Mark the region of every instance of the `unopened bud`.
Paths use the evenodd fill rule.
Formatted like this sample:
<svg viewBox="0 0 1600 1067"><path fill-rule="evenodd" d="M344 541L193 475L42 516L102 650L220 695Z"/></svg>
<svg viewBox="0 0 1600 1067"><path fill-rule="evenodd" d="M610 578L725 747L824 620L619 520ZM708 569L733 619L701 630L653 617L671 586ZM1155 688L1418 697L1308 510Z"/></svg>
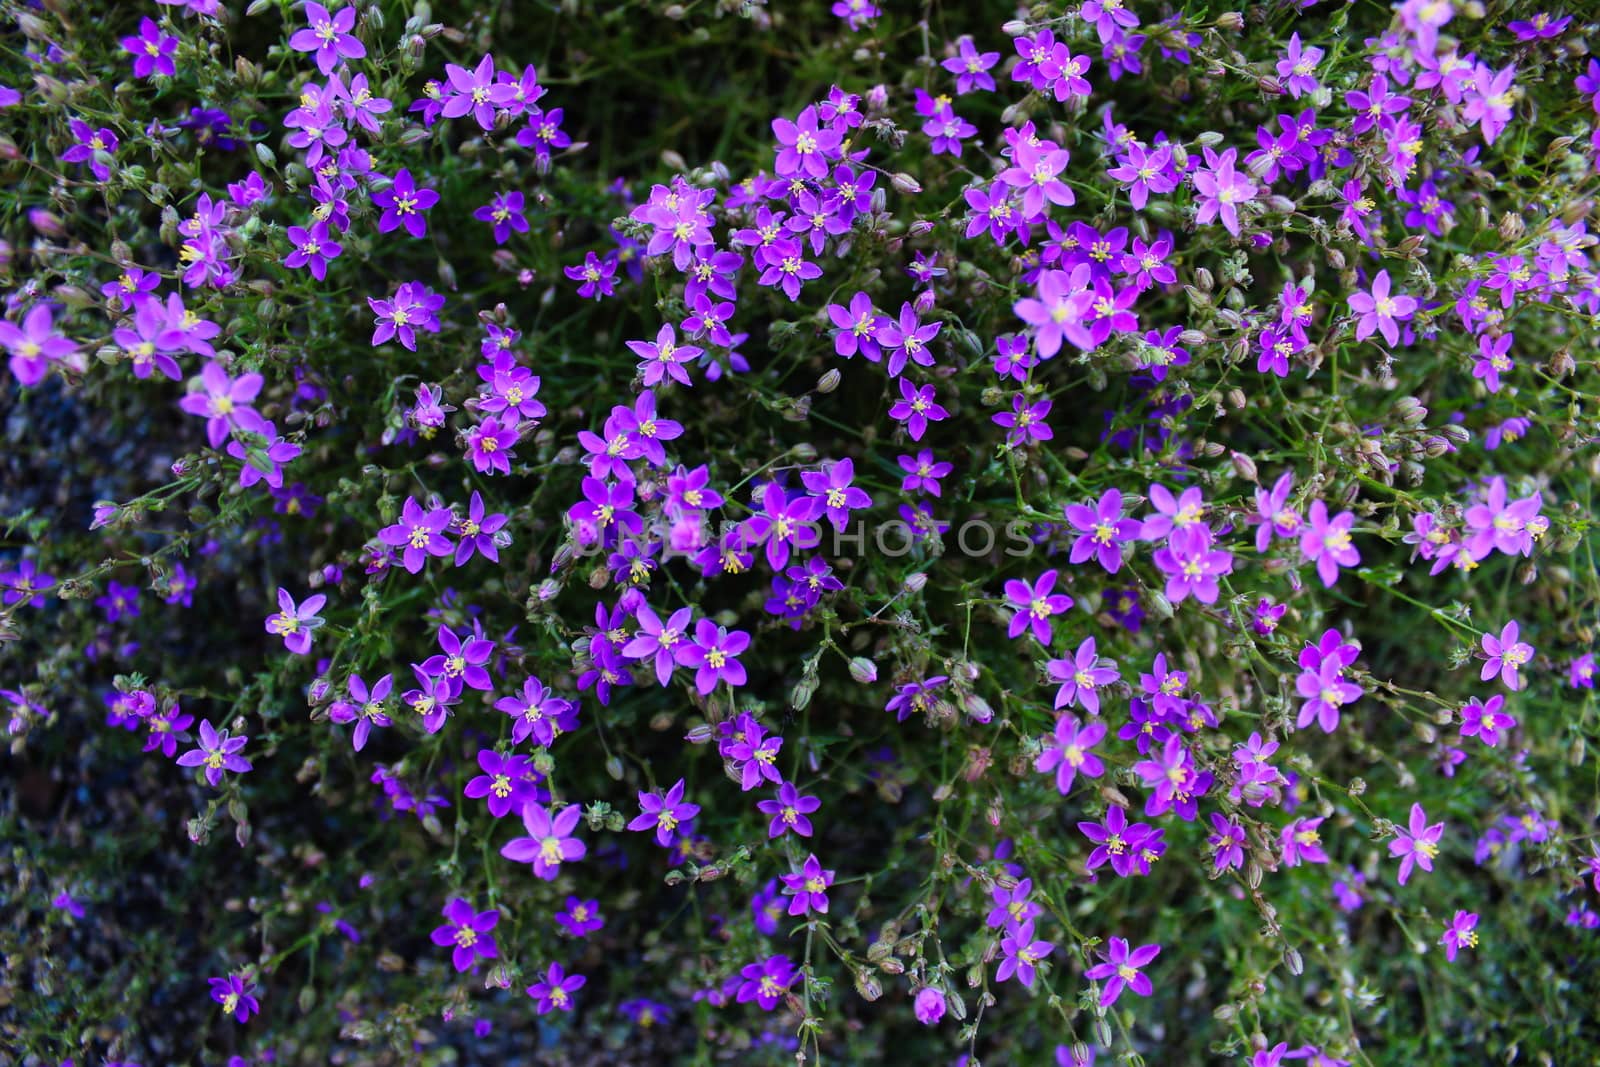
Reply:
<svg viewBox="0 0 1600 1067"><path fill-rule="evenodd" d="M850 675L855 682L862 684L869 684L877 681L877 669L874 663L869 659L860 656L850 659L848 668Z"/></svg>
<svg viewBox="0 0 1600 1067"><path fill-rule="evenodd" d="M832 368L823 374L819 379L816 386L816 392L823 394L830 394L836 390L841 382L842 376L838 368Z"/></svg>
<svg viewBox="0 0 1600 1067"><path fill-rule="evenodd" d="M903 195L915 195L921 192L922 188L915 178L903 172L898 172L891 177L891 184L894 189Z"/></svg>

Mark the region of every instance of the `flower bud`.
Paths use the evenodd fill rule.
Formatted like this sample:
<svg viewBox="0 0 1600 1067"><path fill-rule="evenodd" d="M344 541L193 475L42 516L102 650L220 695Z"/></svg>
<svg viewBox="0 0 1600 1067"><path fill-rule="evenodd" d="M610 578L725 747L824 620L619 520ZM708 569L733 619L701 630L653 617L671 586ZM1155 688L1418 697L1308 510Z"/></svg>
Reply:
<svg viewBox="0 0 1600 1067"><path fill-rule="evenodd" d="M1239 452L1232 452L1230 456L1231 464L1238 475L1248 481L1253 483L1258 481L1258 474L1256 465L1252 458Z"/></svg>
<svg viewBox="0 0 1600 1067"><path fill-rule="evenodd" d="M903 195L915 195L921 192L922 188L915 178L905 172L898 172L891 177L891 184L894 189Z"/></svg>
<svg viewBox="0 0 1600 1067"><path fill-rule="evenodd" d="M851 659L848 667L850 675L855 682L862 684L871 684L877 680L877 669L874 663L865 657L858 656Z"/></svg>
<svg viewBox="0 0 1600 1067"><path fill-rule="evenodd" d="M816 392L823 394L831 394L836 390L841 382L842 375L837 368L832 368L823 374L819 379L816 386Z"/></svg>

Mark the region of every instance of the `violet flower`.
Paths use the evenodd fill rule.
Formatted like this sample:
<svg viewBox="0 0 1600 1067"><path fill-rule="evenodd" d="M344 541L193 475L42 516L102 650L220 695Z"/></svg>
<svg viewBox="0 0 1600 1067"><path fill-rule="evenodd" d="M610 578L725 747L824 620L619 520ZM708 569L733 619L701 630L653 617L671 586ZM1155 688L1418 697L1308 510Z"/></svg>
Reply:
<svg viewBox="0 0 1600 1067"><path fill-rule="evenodd" d="M495 940L489 933L498 922L499 914L498 909L477 913L466 899L454 898L442 910L447 922L433 930L430 936L432 943L441 947L453 946L452 963L457 973L464 973L474 968L479 959L496 959L497 949Z"/></svg>

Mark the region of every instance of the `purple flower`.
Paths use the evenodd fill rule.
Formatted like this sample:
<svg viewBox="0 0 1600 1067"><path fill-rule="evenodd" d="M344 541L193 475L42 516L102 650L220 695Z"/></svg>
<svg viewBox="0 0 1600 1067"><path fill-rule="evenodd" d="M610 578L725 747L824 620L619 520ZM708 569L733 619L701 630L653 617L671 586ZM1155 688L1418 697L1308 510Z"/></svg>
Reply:
<svg viewBox="0 0 1600 1067"><path fill-rule="evenodd" d="M483 130L492 130L495 122L495 64L491 55L485 54L471 71L456 64L446 64L445 84L448 90L442 109L442 115L447 118L457 118L471 113Z"/></svg>
<svg viewBox="0 0 1600 1067"><path fill-rule="evenodd" d="M643 384L647 387L653 387L668 377L685 386L692 386L685 364L702 354L703 349L690 345L679 346L676 342L675 331L671 324L662 324L654 342L631 340L626 345L640 357L638 368L643 375Z"/></svg>
<svg viewBox="0 0 1600 1067"><path fill-rule="evenodd" d="M821 802L814 797L801 794L792 783L784 782L778 788L776 799L758 801L757 808L764 814L770 815L769 838L776 838L791 831L802 837L812 837L813 825L807 816L820 808Z"/></svg>
<svg viewBox="0 0 1600 1067"><path fill-rule="evenodd" d="M610 259L602 260L592 251L587 251L583 265L567 266L563 270L568 279L579 282L578 295L584 299L593 298L597 300L614 295L614 282L616 263Z"/></svg>
<svg viewBox="0 0 1600 1067"><path fill-rule="evenodd" d="M120 42L123 49L133 57L133 73L136 78L148 78L156 75L171 77L176 73L172 56L179 43L179 38L162 33L158 25L148 17L142 17L138 35L122 38Z"/></svg>
<svg viewBox="0 0 1600 1067"><path fill-rule="evenodd" d="M930 421L941 421L948 417L948 411L936 401L936 394L934 385L914 386L908 378L902 377L898 380L902 399L892 405L889 411L890 417L905 423L909 435L913 441L920 441L924 434Z"/></svg>
<svg viewBox="0 0 1600 1067"><path fill-rule="evenodd" d="M322 625L324 620L316 614L326 602L326 595L318 594L308 597L298 605L286 589L279 587L277 597L280 610L265 619L265 631L283 638L285 646L292 654L306 655L309 651L314 631Z"/></svg>
<svg viewBox="0 0 1600 1067"><path fill-rule="evenodd" d="M846 458L835 462L825 463L819 471L802 472L801 479L808 492L820 500L827 516L837 530L843 530L848 524L851 510L869 507L872 503L871 497L862 489L852 486L854 475L853 459Z"/></svg>
<svg viewBox="0 0 1600 1067"><path fill-rule="evenodd" d="M993 422L1007 429L1006 443L1012 447L1024 447L1036 441L1044 441L1053 439L1053 431L1045 421L1053 405L1052 400L1044 399L1030 405L1023 393L1016 393L1013 398L1012 412L999 412L992 417Z"/></svg>
<svg viewBox="0 0 1600 1067"><path fill-rule="evenodd" d="M737 991L736 998L738 1003L756 1002L761 1009L772 1011L782 999L797 976L796 968L786 956L775 955L761 962L748 964L742 968L740 973L742 980Z"/></svg>
<svg viewBox="0 0 1600 1067"><path fill-rule="evenodd" d="M297 226L288 226L287 233L293 250L285 257L284 265L292 269L307 267L314 278L320 281L325 279L328 261L342 255L343 245L330 239L327 222L317 222L309 229Z"/></svg>
<svg viewBox="0 0 1600 1067"><path fill-rule="evenodd" d="M1501 694L1494 694L1486 701L1473 697L1461 710L1460 734L1463 738L1476 736L1487 746L1496 747L1504 734L1517 727L1517 720L1502 710L1506 698Z"/></svg>
<svg viewBox="0 0 1600 1067"><path fill-rule="evenodd" d="M441 947L453 946L452 963L458 974L474 968L479 959L497 959L496 940L488 933L495 927L499 917L498 909L477 913L466 899L454 898L442 910L447 922L431 932L432 943Z"/></svg>
<svg viewBox="0 0 1600 1067"><path fill-rule="evenodd" d="M1004 587L1006 599L1017 610L1013 613L1008 629L1008 637L1015 639L1029 629L1040 644L1048 646L1054 634L1049 620L1052 616L1069 610L1074 604L1073 597L1052 592L1060 574L1053 569L1043 573L1031 586L1027 581L1016 579L1008 580Z"/></svg>
<svg viewBox="0 0 1600 1067"><path fill-rule="evenodd" d="M746 683L746 671L736 658L750 646L750 635L742 631L732 631L707 619L702 618L696 622L693 644L679 650L677 663L696 669L696 689L702 696L710 694L720 682L725 682L734 689ZM658 677L661 663L658 653L657 663Z"/></svg>
<svg viewBox="0 0 1600 1067"><path fill-rule="evenodd" d="M537 799L538 791L533 777L536 773L529 757L514 754L503 755L484 748L477 753L477 763L484 773L471 779L464 788L464 796L473 799L487 799L487 807L494 818L502 818L514 811L520 812L526 803Z"/></svg>
<svg viewBox="0 0 1600 1067"><path fill-rule="evenodd" d="M238 975L230 975L226 977L213 977L208 979L211 998L221 1005L224 1014L232 1017L241 1024L247 1021L250 1016L259 1012L259 1001L252 995L255 984Z"/></svg>
<svg viewBox="0 0 1600 1067"><path fill-rule="evenodd" d="M765 543L765 555L770 566L776 571L787 565L791 549L806 550L814 547L820 542L821 534L814 521L823 505L817 498L798 495L791 499L777 482L768 482L760 495L762 510L745 522L741 528L751 544Z"/></svg>
<svg viewBox="0 0 1600 1067"><path fill-rule="evenodd" d="M524 214L524 196L520 191L496 193L488 205L476 209L473 213L473 218L492 224L495 244L505 244L512 232L525 233L529 231L529 224Z"/></svg>
<svg viewBox="0 0 1600 1067"><path fill-rule="evenodd" d="M264 381L260 374L247 373L234 380L216 361L208 361L200 374L201 391L188 394L180 400L179 406L184 411L207 419L207 438L213 448L220 448L233 429L263 434L267 423L250 405L259 393Z"/></svg>
<svg viewBox="0 0 1600 1067"><path fill-rule="evenodd" d="M917 992L914 1001L914 1016L921 1024L930 1026L935 1025L942 1019L946 1011L946 1002L943 992L931 986L925 986Z"/></svg>
<svg viewBox="0 0 1600 1067"><path fill-rule="evenodd" d="M1104 765L1100 758L1089 751L1104 737L1107 728L1103 723L1094 722L1082 727L1074 715L1064 714L1059 717L1052 735L1044 739L1042 752L1036 757L1034 765L1037 771L1046 773L1055 770L1057 791L1063 796L1067 795L1077 774L1098 779L1104 772ZM1087 643L1092 645L1092 637Z"/></svg>
<svg viewBox="0 0 1600 1067"><path fill-rule="evenodd" d="M352 35L357 13L355 7L346 7L333 16L320 4L309 2L304 7L309 28L297 30L290 38L289 45L295 51L316 53L316 61L320 72L326 76L348 59L361 59L367 54L364 45Z"/></svg>
<svg viewBox="0 0 1600 1067"><path fill-rule="evenodd" d="M1017 924L1001 939L1001 949L1004 954L996 973L996 980L1002 982L1015 976L1025 987L1031 987L1036 977L1036 965L1054 952L1054 944L1043 940L1035 940L1034 924L1031 919Z"/></svg>
<svg viewBox="0 0 1600 1067"><path fill-rule="evenodd" d="M57 583L54 577L39 570L33 559L25 557L18 562L16 569L0 572L0 589L5 590L0 596L0 602L7 606L20 604L24 606L40 606L43 601L43 592L52 588Z"/></svg>
<svg viewBox="0 0 1600 1067"><path fill-rule="evenodd" d="M574 1006L571 995L586 984L586 977L577 974L568 975L561 964L552 962L542 978L526 989L527 996L535 1000L538 1014L543 1015L553 1011L571 1011Z"/></svg>
<svg viewBox="0 0 1600 1067"><path fill-rule="evenodd" d="M585 901L573 896L568 896L563 910L557 912L555 918L573 937L581 938L603 928L605 924L597 900L592 899Z"/></svg>
<svg viewBox="0 0 1600 1067"><path fill-rule="evenodd" d="M1242 866L1244 858L1244 848L1247 838L1244 826L1220 813L1212 813L1209 818L1214 832L1208 836L1207 843L1214 851L1213 870L1217 872Z"/></svg>
<svg viewBox="0 0 1600 1067"><path fill-rule="evenodd" d="M419 686L402 694L402 701L419 717L425 731L430 734L437 733L443 726L455 704L459 702L462 691L460 683L440 674L431 674L420 665L412 664L412 670Z"/></svg>
<svg viewBox="0 0 1600 1067"><path fill-rule="evenodd" d="M1433 859L1437 856L1439 843L1445 826L1442 822L1428 825L1425 811L1421 803L1411 805L1409 820L1409 831L1399 829L1396 839L1389 842L1390 856L1401 858L1398 881L1401 886L1405 884L1414 867L1419 866L1425 871L1431 871Z"/></svg>
<svg viewBox="0 0 1600 1067"><path fill-rule="evenodd" d="M418 189L408 169L403 168L397 172L389 186L372 194L372 203L382 209L378 225L379 233L386 233L403 226L413 238L420 238L426 234L426 223L424 214L439 202L439 195L431 189Z"/></svg>
<svg viewBox="0 0 1600 1067"><path fill-rule="evenodd" d="M1212 548L1209 532L1202 525L1186 533L1175 531L1167 546L1156 551L1152 558L1156 566L1168 576L1164 592L1169 601L1175 605L1192 595L1202 604L1214 604L1220 592L1217 579L1232 572L1233 558L1230 552Z"/></svg>
<svg viewBox="0 0 1600 1067"><path fill-rule="evenodd" d="M992 928L1001 928L1008 932L1014 932L1021 924L1030 922L1044 910L1030 899L1033 884L1031 880L1024 878L1009 890L998 884L991 890L991 899L994 905L986 916L986 924Z"/></svg>
<svg viewBox="0 0 1600 1067"><path fill-rule="evenodd" d="M664 625L649 605L640 603L637 614L639 628L637 633L621 650L623 655L634 660L653 659L656 676L660 685L667 686L676 666L690 666L694 647L689 641L688 631L692 613L692 608L683 608L672 614Z"/></svg>
<svg viewBox="0 0 1600 1067"><path fill-rule="evenodd" d="M1019 300L1013 306L1014 313L1026 323L1033 327L1037 352L1040 359L1050 359L1058 353L1064 340L1085 351L1094 347L1093 336L1083 324L1094 303L1095 293L1089 288L1093 273L1087 263L1079 263L1070 272L1059 270L1041 271L1037 283L1036 296Z"/></svg>
<svg viewBox="0 0 1600 1067"><path fill-rule="evenodd" d="M515 421L505 421L491 414L467 432L466 437L468 455L478 473L487 474L495 473L510 474L510 460L516 456L512 450L520 437Z"/></svg>
<svg viewBox="0 0 1600 1067"><path fill-rule="evenodd" d="M1131 950L1128 941L1118 937L1110 937L1106 950L1100 953L1104 962L1087 969L1084 975L1092 980L1107 980L1098 1002L1102 1008L1112 1006L1126 987L1138 994L1147 997L1153 994L1152 982L1141 970L1154 960L1161 950L1158 944L1147 944Z"/></svg>
<svg viewBox="0 0 1600 1067"><path fill-rule="evenodd" d="M1142 524L1136 520L1123 517L1122 495L1118 489L1108 489L1092 506L1077 504L1065 505L1064 516L1081 535L1074 541L1069 558L1072 564L1079 564L1093 557L1109 573L1116 574L1122 566L1121 544L1139 538Z"/></svg>
<svg viewBox="0 0 1600 1067"><path fill-rule="evenodd" d="M951 464L944 462L936 462L931 451L923 448L915 458L908 455L897 456L897 463L906 475L901 484L901 492L925 492L936 497L943 495L939 480L949 475L953 468Z"/></svg>
<svg viewBox="0 0 1600 1067"><path fill-rule="evenodd" d="M654 829L658 844L663 847L670 847L675 832L679 826L696 816L701 810L698 805L682 802L686 783L680 778L664 795L659 793L640 791L638 796L642 812L627 825L629 830L637 831Z"/></svg>
<svg viewBox="0 0 1600 1067"><path fill-rule="evenodd" d="M924 680L907 682L897 687L896 693L885 706L885 710L896 712L898 722L904 722L912 713L926 713L931 708L929 696L948 682L948 677L940 675L928 678Z"/></svg>
<svg viewBox="0 0 1600 1067"><path fill-rule="evenodd" d="M579 805L571 804L559 810L554 816L539 802L531 802L523 809L522 816L528 836L516 838L502 847L500 855L515 862L531 864L536 877L550 882L556 878L562 863L580 861L587 853L586 845L572 836L582 812Z"/></svg>
<svg viewBox="0 0 1600 1067"><path fill-rule="evenodd" d="M391 673L383 675L370 689L359 675L352 674L347 681L348 701L334 701L329 710L330 719L337 723L357 722L352 737L353 749L359 752L364 748L373 727L386 728L393 725L388 713L387 702L392 690L393 680Z"/></svg>
<svg viewBox="0 0 1600 1067"><path fill-rule="evenodd" d="M113 579L108 582L106 593L95 600L95 605L104 609L107 623L115 623L124 618L132 619L140 616L138 601L140 591L137 587L123 584Z"/></svg>
<svg viewBox="0 0 1600 1067"><path fill-rule="evenodd" d="M1314 72L1324 55L1323 49L1315 47L1303 47L1299 36L1296 31L1291 37L1286 51L1276 64L1277 74L1284 89L1296 100L1303 94L1313 92L1320 86Z"/></svg>
<svg viewBox="0 0 1600 1067"><path fill-rule="evenodd" d="M106 128L93 128L80 120L74 119L69 121L69 127L76 142L60 155L61 162L87 164L95 177L102 182L109 180L110 168L100 157L110 157L116 152L119 142L114 132Z"/></svg>
<svg viewBox="0 0 1600 1067"><path fill-rule="evenodd" d="M367 301L376 318L376 327L371 344L375 347L395 337L410 351L416 351L415 330L421 330L428 333L439 333L440 326L436 313L445 303L444 297L434 293L420 282L409 282L400 284L391 300L375 300L369 297Z"/></svg>
<svg viewBox="0 0 1600 1067"><path fill-rule="evenodd" d="M508 522L508 517L503 513L485 514L485 507L480 493L474 490L470 498L467 516L460 519L453 519L451 529L460 539L456 547L454 561L456 568L464 565L477 553L498 564L499 560L495 536Z"/></svg>
<svg viewBox="0 0 1600 1067"><path fill-rule="evenodd" d="M560 733L562 720L576 711L572 702L557 696L536 677L530 677L523 684L521 695L502 698L495 702L494 707L513 718L512 744L520 744L531 736L537 745L549 747Z"/></svg>
<svg viewBox="0 0 1600 1067"><path fill-rule="evenodd" d="M988 72L1001 59L998 52L978 52L971 37L964 35L958 41L958 54L943 61L942 65L944 69L956 75L957 94L962 95L976 91L995 91L996 87L993 78Z"/></svg>
<svg viewBox="0 0 1600 1067"><path fill-rule="evenodd" d="M242 774L252 770L252 764L240 755L248 740L246 736L230 737L228 730L216 731L208 720L201 720L198 747L185 752L177 758L178 765L188 767L203 766L206 780L214 788L220 786L224 770Z"/></svg>
<svg viewBox="0 0 1600 1067"><path fill-rule="evenodd" d="M815 854L809 854L798 873L781 875L785 894L792 897L788 909L789 916L803 916L812 912L826 914L830 908L826 892L833 883L835 871L823 869Z"/></svg>
<svg viewBox="0 0 1600 1067"><path fill-rule="evenodd" d="M1535 651L1531 645L1519 640L1519 625L1514 619L1504 626L1498 637L1486 632L1481 638L1481 645L1486 661L1480 673L1480 679L1487 682L1497 675L1509 690L1518 691L1526 686L1528 680L1520 674L1521 668L1530 662Z"/></svg>

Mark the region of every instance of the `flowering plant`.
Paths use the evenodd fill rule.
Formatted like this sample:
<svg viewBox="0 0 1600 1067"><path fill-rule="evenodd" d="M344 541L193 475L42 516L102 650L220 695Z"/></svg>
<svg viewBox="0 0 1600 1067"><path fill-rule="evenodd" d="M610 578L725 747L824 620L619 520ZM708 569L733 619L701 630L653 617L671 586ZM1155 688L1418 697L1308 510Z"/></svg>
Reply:
<svg viewBox="0 0 1600 1067"><path fill-rule="evenodd" d="M1600 61L1586 58L1591 25L1523 3L1251 4L1245 13L1123 0L1048 2L1019 13L869 3L538 5L4 2L12 31L0 60L3 469L0 479L0 677L10 754L0 793L7 893L0 1027L20 1063L511 1063L537 1032L541 1062L760 1063L1470 1063L1589 1058L1600 978L1596 675L1600 243L1589 231L1600 164Z"/></svg>

